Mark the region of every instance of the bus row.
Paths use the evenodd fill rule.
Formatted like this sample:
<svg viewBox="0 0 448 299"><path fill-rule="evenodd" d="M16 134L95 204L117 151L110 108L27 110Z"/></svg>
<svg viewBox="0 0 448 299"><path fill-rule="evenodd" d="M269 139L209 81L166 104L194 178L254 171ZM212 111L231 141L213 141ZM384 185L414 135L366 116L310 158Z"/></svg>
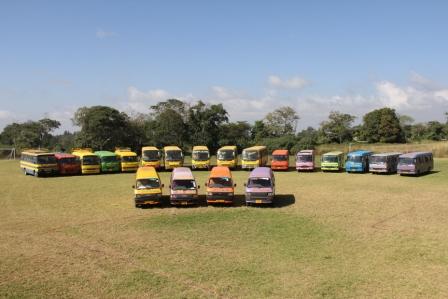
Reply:
<svg viewBox="0 0 448 299"><path fill-rule="evenodd" d="M155 205L162 203L162 199L164 184L162 184L160 177L155 168L150 166L143 166L138 168L136 175L136 182L132 187L134 190L134 201L136 207ZM251 171L245 185L245 201L246 205L259 204L272 204L275 196L275 178L272 169L268 167L257 167ZM200 203L199 199L198 190L200 186L197 182L190 168L184 167L177 167L171 172L169 187L169 197L171 205L192 205ZM205 184L206 190L206 200L207 204L233 204L235 197L235 186L230 169L225 166L218 166L213 167Z"/></svg>
<svg viewBox="0 0 448 299"><path fill-rule="evenodd" d="M21 161L21 167L26 174L40 175L61 174L92 174L114 172L135 172L139 166L150 166L159 170L163 168L169 170L184 166L184 156L182 150L176 146L167 146L161 151L155 147L143 147L141 153L141 159L128 148L117 148L115 152L105 151L93 151L89 148L74 148L71 154L63 153L54 154L41 150L30 150L22 152ZM433 169L433 157L431 152L416 152L404 154L398 153L387 153L375 154L370 151L359 150L348 153L346 159L343 152L329 152L322 155L321 160L321 171L340 171L344 169L348 172L365 172L382 173L419 174L427 172ZM263 166L267 166L268 160L268 154L266 146L254 146L243 150L241 157L241 169L252 169ZM238 166L238 154L236 146L221 147L217 152L217 166L224 166L234 169ZM194 146L192 153L191 169L210 169L210 152L206 146ZM315 162L315 154L313 150L302 150L296 154L295 167L297 171L314 171L316 167ZM279 149L272 152L270 167L274 170L289 170L289 154L288 150Z"/></svg>

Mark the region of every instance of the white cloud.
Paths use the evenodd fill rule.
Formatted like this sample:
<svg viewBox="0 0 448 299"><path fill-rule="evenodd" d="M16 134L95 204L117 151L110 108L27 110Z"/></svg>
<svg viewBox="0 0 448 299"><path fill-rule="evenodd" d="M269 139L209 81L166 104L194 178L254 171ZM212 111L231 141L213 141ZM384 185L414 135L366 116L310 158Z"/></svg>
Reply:
<svg viewBox="0 0 448 299"><path fill-rule="evenodd" d="M269 85L275 88L294 89L301 89L306 86L310 83L305 79L301 77L297 76L286 79L282 79L276 75L272 75L268 77L268 81Z"/></svg>
<svg viewBox="0 0 448 299"><path fill-rule="evenodd" d="M379 94L379 98L383 105L393 108L399 108L404 107L409 105L409 96L408 92L397 86L394 83L386 81L383 81L376 84L376 87Z"/></svg>
<svg viewBox="0 0 448 299"><path fill-rule="evenodd" d="M115 32L109 31L102 30L104 29L99 28L96 32L96 37L100 39L103 39L116 36L119 35Z"/></svg>
<svg viewBox="0 0 448 299"><path fill-rule="evenodd" d="M0 110L0 120L6 120L11 119L15 116L14 115L11 111L5 110Z"/></svg>

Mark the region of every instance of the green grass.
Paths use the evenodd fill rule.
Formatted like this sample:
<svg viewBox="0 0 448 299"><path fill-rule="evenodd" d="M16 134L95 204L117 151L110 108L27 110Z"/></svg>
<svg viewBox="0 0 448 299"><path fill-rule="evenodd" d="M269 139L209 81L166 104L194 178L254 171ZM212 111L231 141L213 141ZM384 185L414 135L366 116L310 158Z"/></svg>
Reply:
<svg viewBox="0 0 448 299"><path fill-rule="evenodd" d="M303 297L320 298L445 298L448 293L448 216L448 206L446 186L448 179L448 159L436 159L435 173L419 177L402 177L394 175L276 172L278 201L274 207L248 208L244 206L175 208L167 206L136 210L133 205L133 174L117 174L46 178L23 176L16 161L0 161L0 297L126 298L130 297L177 298L244 297L299 298ZM234 171L238 194L243 194L243 184L248 175L247 171ZM196 171L203 195L207 171ZM162 181L167 185L170 172L161 172Z"/></svg>

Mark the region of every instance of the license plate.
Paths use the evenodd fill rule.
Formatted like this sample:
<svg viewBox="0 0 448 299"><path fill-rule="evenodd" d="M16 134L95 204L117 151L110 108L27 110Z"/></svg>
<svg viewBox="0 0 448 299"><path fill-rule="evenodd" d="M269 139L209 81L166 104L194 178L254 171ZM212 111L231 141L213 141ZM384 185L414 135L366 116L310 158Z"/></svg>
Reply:
<svg viewBox="0 0 448 299"><path fill-rule="evenodd" d="M225 203L225 200L217 200L214 202L221 203Z"/></svg>
<svg viewBox="0 0 448 299"><path fill-rule="evenodd" d="M255 201L255 203L260 204L262 203L262 200L258 199Z"/></svg>
<svg viewBox="0 0 448 299"><path fill-rule="evenodd" d="M181 205L188 205L188 201L181 201Z"/></svg>
<svg viewBox="0 0 448 299"><path fill-rule="evenodd" d="M158 202L152 201L145 201L144 204L155 204Z"/></svg>

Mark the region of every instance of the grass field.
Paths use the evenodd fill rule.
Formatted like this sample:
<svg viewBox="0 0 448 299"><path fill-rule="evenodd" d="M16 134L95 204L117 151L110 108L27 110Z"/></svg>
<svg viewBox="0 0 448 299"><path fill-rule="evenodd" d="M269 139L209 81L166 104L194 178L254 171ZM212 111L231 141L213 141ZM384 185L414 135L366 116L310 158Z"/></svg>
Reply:
<svg viewBox="0 0 448 299"><path fill-rule="evenodd" d="M437 159L434 173L419 177L402 177L394 175L276 172L278 201L274 207L256 208L239 205L232 207L207 207L177 208L166 206L147 209L135 209L133 203L133 174L40 178L25 176L20 172L17 161L0 161L0 297L114 298L135 297L172 298L248 297L297 298L305 297L326 298L368 297L377 298L448 298L448 159ZM234 171L238 193L243 195L243 184L249 172ZM207 172L195 172L203 193ZM161 172L162 181L168 186L169 173Z"/></svg>

